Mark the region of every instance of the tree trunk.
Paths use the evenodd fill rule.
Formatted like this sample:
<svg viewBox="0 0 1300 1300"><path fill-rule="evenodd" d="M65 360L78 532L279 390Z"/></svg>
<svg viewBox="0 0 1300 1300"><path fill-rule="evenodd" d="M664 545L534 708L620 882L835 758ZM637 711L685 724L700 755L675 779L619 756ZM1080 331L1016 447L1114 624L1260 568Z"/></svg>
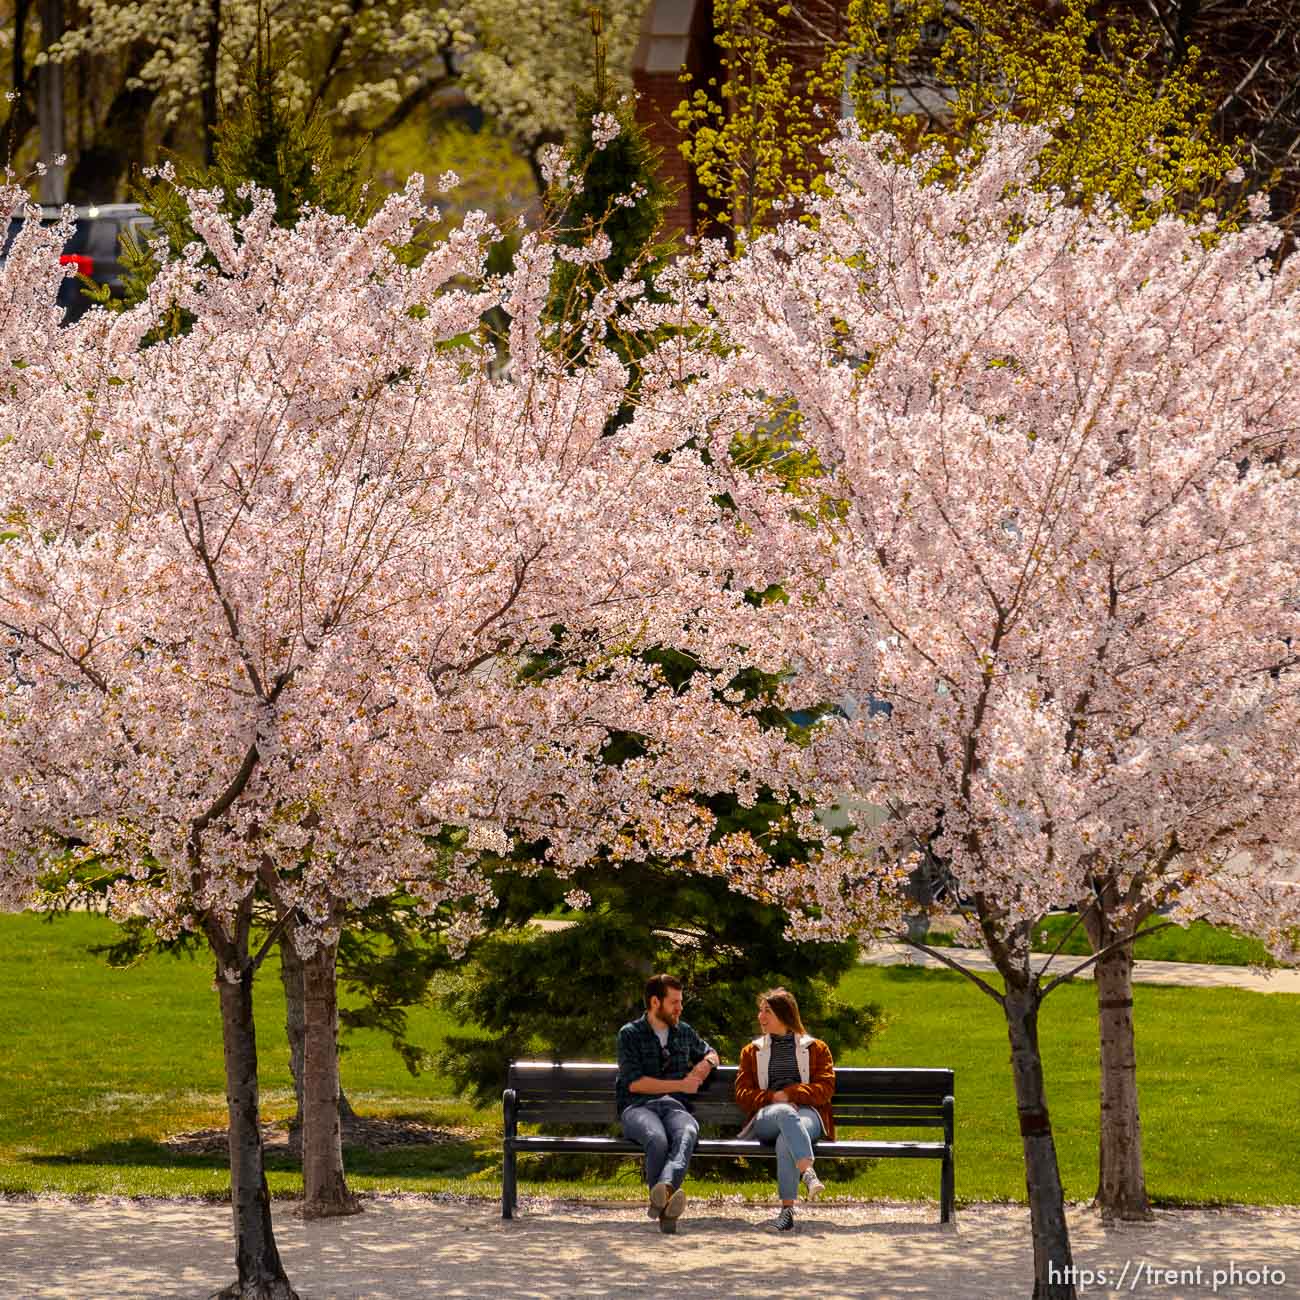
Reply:
<svg viewBox="0 0 1300 1300"><path fill-rule="evenodd" d="M209 934L217 956L217 981L221 1006L228 1109L232 1207L236 1246L237 1282L217 1293L213 1300L299 1300L288 1280L274 1240L259 1123L259 1096L252 994L254 970L248 951L251 906L240 910L233 943L224 935ZM225 976L232 971L237 977L234 983Z"/></svg>
<svg viewBox="0 0 1300 1300"><path fill-rule="evenodd" d="M31 8L31 0L15 0L13 19L14 23L11 54L12 58L11 75L12 91L15 96L13 114L20 111L22 98L26 91L26 27Z"/></svg>
<svg viewBox="0 0 1300 1300"><path fill-rule="evenodd" d="M13 98L9 103L9 114L3 125L4 144L10 159L18 155L37 120L32 113L29 101L26 50L27 25L31 10L31 0L16 0L13 19L11 77Z"/></svg>
<svg viewBox="0 0 1300 1300"><path fill-rule="evenodd" d="M203 120L204 166L211 168L215 161L215 131L220 109L218 84L221 29L221 0L208 0L208 4L203 61L203 82L201 90L201 105Z"/></svg>
<svg viewBox="0 0 1300 1300"><path fill-rule="evenodd" d="M1132 945L1126 944L1104 955L1096 964L1095 975L1100 1037L1100 1129L1099 1180L1095 1204L1105 1219L1146 1220L1153 1218L1146 1189L1137 1080L1132 989Z"/></svg>
<svg viewBox="0 0 1300 1300"><path fill-rule="evenodd" d="M1046 1099L1038 1037L1039 988L1033 983L1017 987L1008 980L1003 1001L1011 1048L1011 1058L1026 1174L1034 1254L1034 1300L1076 1300L1075 1276L1064 1207L1063 1187Z"/></svg>
<svg viewBox="0 0 1300 1300"><path fill-rule="evenodd" d="M290 1055L290 1066L295 1094L295 1112L290 1127L289 1149L301 1158L302 1151L302 1130L304 1109L303 1072L306 1013L303 986L303 963L293 943L292 934L286 930L279 939L281 979L285 998L285 1026ZM345 1126L358 1118L339 1082L339 1120Z"/></svg>
<svg viewBox="0 0 1300 1300"><path fill-rule="evenodd" d="M1096 964L1095 978L1099 1020L1100 1068L1099 1181L1094 1204L1104 1219L1141 1220L1151 1219L1143 1162L1132 999L1132 943L1126 943L1103 956ZM1131 881L1126 891L1113 876L1099 876L1092 881L1096 901L1083 911L1083 924L1093 951L1098 952L1140 931L1153 907L1141 900L1138 880Z"/></svg>
<svg viewBox="0 0 1300 1300"><path fill-rule="evenodd" d="M359 1213L362 1207L348 1189L343 1165L339 1111L340 1095L337 1039L336 943L319 945L311 956L302 961L302 983L304 1007L303 1102L303 1134L304 1218L332 1217Z"/></svg>
<svg viewBox="0 0 1300 1300"><path fill-rule="evenodd" d="M287 929L281 932L278 942L280 957L280 971L285 1000L285 1028L289 1051L290 1067L295 1093L295 1114L291 1126L291 1134L301 1129L304 1108L303 1073L305 1024L305 1010L303 992L303 963L294 945L292 930Z"/></svg>
<svg viewBox="0 0 1300 1300"><path fill-rule="evenodd" d="M130 169L144 154L147 121L155 99L155 92L149 88L123 86L113 98L102 127L95 132L92 143L79 150L68 180L68 202L88 204L115 201L125 196ZM136 75L144 62L133 54L127 71L128 78Z"/></svg>
<svg viewBox="0 0 1300 1300"><path fill-rule="evenodd" d="M65 155L64 104L64 71L62 62L48 61L37 68L38 115L40 134L40 158L46 169L39 182L39 199L42 204L61 205L66 199L66 164L55 160ZM42 50L46 49L64 35L63 8L62 0L40 0Z"/></svg>

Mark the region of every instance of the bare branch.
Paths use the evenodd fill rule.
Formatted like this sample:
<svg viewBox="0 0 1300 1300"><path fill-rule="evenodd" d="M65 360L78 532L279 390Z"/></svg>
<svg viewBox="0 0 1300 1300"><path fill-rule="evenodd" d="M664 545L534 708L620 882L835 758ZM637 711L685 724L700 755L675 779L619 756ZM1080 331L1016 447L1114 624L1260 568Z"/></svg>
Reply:
<svg viewBox="0 0 1300 1300"><path fill-rule="evenodd" d="M908 939L907 943L937 960L967 978L1000 1004L1004 1001L1004 994L1000 993L973 971L948 956L940 949L936 949L916 940Z"/></svg>
<svg viewBox="0 0 1300 1300"><path fill-rule="evenodd" d="M1056 977L1041 991L1040 998L1044 997L1058 985L1076 976L1113 951L1133 942L1137 939L1174 925L1174 922L1165 922L1137 932L1131 936L1125 937L1103 947L1075 968Z"/></svg>

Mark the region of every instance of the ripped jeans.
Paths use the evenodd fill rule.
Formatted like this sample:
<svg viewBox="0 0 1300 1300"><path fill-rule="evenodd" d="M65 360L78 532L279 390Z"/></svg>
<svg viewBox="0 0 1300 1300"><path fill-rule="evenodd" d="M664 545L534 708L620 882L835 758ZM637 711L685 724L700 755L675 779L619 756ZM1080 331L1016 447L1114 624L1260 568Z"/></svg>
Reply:
<svg viewBox="0 0 1300 1300"><path fill-rule="evenodd" d="M772 1103L759 1111L747 1136L765 1142L775 1142L777 1161L779 1197L784 1201L796 1201L800 1178L798 1161L813 1158L813 1142L823 1136L822 1123L817 1111L809 1106L796 1107L787 1103Z"/></svg>
<svg viewBox="0 0 1300 1300"><path fill-rule="evenodd" d="M641 1145L645 1151L645 1173L647 1184L652 1187L660 1182L666 1182L675 1190L682 1185L698 1136L699 1126L693 1114L676 1098L664 1095L627 1106L622 1115L623 1136Z"/></svg>

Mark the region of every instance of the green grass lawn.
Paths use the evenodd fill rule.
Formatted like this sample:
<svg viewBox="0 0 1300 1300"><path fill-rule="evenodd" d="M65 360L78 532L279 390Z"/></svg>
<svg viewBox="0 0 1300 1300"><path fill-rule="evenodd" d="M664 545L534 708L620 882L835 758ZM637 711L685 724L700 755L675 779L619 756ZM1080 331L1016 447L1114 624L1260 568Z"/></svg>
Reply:
<svg viewBox="0 0 1300 1300"><path fill-rule="evenodd" d="M1260 941L1202 921L1195 921L1185 928L1177 925L1168 925L1147 936L1138 939L1134 946L1134 954L1137 959L1232 965L1260 965L1274 968L1277 964ZM1035 927L1034 948L1051 952L1066 932L1071 933L1061 952L1076 955L1085 955L1091 952L1081 924L1070 930L1076 918L1071 914L1053 914ZM1164 924L1165 919L1157 916L1146 922L1147 927Z"/></svg>
<svg viewBox="0 0 1300 1300"><path fill-rule="evenodd" d="M160 1138L225 1123L218 1012L209 962L157 958L125 972L112 972L85 950L113 930L101 917L78 915L49 924L33 916L0 916L0 1191L220 1196L229 1183L221 1156L172 1156ZM1300 1172L1291 1158L1300 1130L1295 1044L1300 1041L1300 997L1228 989L1202 990L1141 986L1136 991L1144 1130L1150 1191L1160 1202L1300 1204ZM843 995L884 1006L889 1020L868 1054L847 1055L842 1064L949 1066L956 1070L958 1198L1023 1200L1023 1177L1003 1022L994 1002L958 975L900 967L855 970L843 983ZM462 1104L436 1073L412 1078L380 1034L355 1035L343 1061L344 1083L355 1106L366 1115L405 1115L455 1130L461 1137L444 1145L348 1153L350 1177L355 1188L498 1193L500 1112ZM1097 1056L1092 984L1064 985L1049 998L1041 1028L1049 1095L1068 1197L1089 1198L1096 1179ZM292 1110L278 974L271 959L259 976L256 1009L266 1119L283 1120ZM859 1197L937 1198L938 1169L927 1162L846 1163L831 1191ZM533 1183L536 1165L524 1159L524 1189L596 1197L640 1196L633 1162L605 1160ZM736 1182L727 1163L700 1162L693 1190L770 1197L771 1181ZM421 1008L412 1016L414 1039L434 1048L450 1023L434 1009ZM302 1182L290 1158L272 1155L269 1178L276 1195L297 1194ZM596 1044L592 1056L606 1056L610 1045Z"/></svg>
<svg viewBox="0 0 1300 1300"><path fill-rule="evenodd" d="M1185 927L1166 924L1162 917L1153 917L1146 925L1165 927L1138 940L1133 948L1137 959L1179 962L1272 967L1278 965L1260 941L1202 921L1196 921ZM1064 934L1070 934L1060 952L1070 955L1088 955L1091 951L1081 924L1077 926L1075 914L1057 913L1047 917L1034 927L1034 951L1052 952ZM930 933L927 941L933 946L953 946L953 936L944 930Z"/></svg>

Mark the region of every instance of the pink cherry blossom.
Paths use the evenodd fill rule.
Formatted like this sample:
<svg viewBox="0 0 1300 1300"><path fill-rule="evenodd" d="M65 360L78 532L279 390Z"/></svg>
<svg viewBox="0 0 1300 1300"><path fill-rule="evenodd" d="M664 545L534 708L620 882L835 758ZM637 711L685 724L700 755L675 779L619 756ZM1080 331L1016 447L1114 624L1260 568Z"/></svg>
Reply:
<svg viewBox="0 0 1300 1300"><path fill-rule="evenodd" d="M0 413L0 496L13 523L0 552L0 616L16 671L4 681L0 809L14 856L6 873L7 897L20 898L55 843L133 865L112 901L167 926L236 915L257 879L328 932L336 903L360 904L402 885L432 907L490 902L474 849L440 856L427 843L440 826L486 826L548 840L550 864L568 872L612 839L613 856L693 855L708 845L714 823L695 798L660 799L662 791L786 788L799 760L749 712L717 699L706 674L679 694L657 689L637 650L672 644L727 677L752 662L779 670L785 654L760 635L764 616L744 600L744 584L772 582L785 560L760 548L715 501L728 484L688 443L690 421L708 418L681 395L694 367L679 339L645 362L638 419L619 429L608 424L629 393L625 365L596 341L575 369L548 351L544 310L555 250L544 234L526 236L511 275L486 279L483 258L495 231L476 213L412 268L391 253L427 215L417 177L361 230L319 212L281 230L265 194L235 226L208 192L188 194L195 230L218 265L202 266L197 247L158 277L148 303L118 318L94 310L73 328L52 332ZM33 301L48 289L56 238L23 233L4 272L7 293ZM196 317L189 335L140 349L155 315L173 298ZM645 756L616 768L597 761L611 730L643 735ZM511 317L507 355L480 337L482 315L496 305ZM541 650L560 656L554 675L521 685L520 669Z"/></svg>
<svg viewBox="0 0 1300 1300"><path fill-rule="evenodd" d="M823 491L840 503L816 606L802 612L824 641L804 672L830 698L886 698L893 712L821 729L822 762L846 790L897 809L901 822L860 833L863 849L905 829L921 838L944 816L940 848L963 886L997 900L1000 930L1010 941L1022 921L1080 896L1101 862L1139 873L1175 844L1164 880L1175 894L1245 849L1294 837L1297 682L1290 645L1300 632L1295 444L1300 423L1300 259L1269 271L1276 230L1255 224L1205 247L1196 229L1171 218L1139 233L1105 210L1087 214L1027 188L1038 136L1026 129L998 133L985 160L954 188L924 183L926 160L892 161L890 149L847 135L835 148L832 193L812 206L817 227L789 223L759 238L747 255L715 276L709 300L728 348L703 386L748 416L787 397L797 403L800 439L828 470ZM1254 926L1283 952L1294 913L1269 894Z"/></svg>
<svg viewBox="0 0 1300 1300"><path fill-rule="evenodd" d="M1297 840L1300 757L1300 482L1295 473L1300 405L1300 256L1272 269L1279 234L1261 223L1219 237L1170 217L1137 232L1102 202L1085 212L1031 187L1040 133L1005 127L955 184L927 181L933 157L906 158L893 140L862 140L850 128L833 148L829 194L810 203L810 222L784 224L756 238L733 266L717 264L707 290L680 294L700 329L715 329L717 359L692 400L718 402L718 437L793 410L800 447L823 468L825 554L820 580L783 611L821 643L799 666L820 699L885 700L891 707L820 728L813 752L829 784L894 816L853 836L860 854L890 857L927 844L946 861L969 908L970 936L990 951L1004 986L966 972L1001 1004L1007 1018L1034 1231L1037 1287L1050 1294L1049 1267L1069 1263L1069 1243L1037 1043L1037 1013L1052 974L1030 968L1031 927L1049 909L1100 902L1101 933L1126 935L1159 905L1257 932L1279 956L1296 960L1300 897L1267 878L1271 849ZM755 501L746 516L759 536L774 518Z"/></svg>

